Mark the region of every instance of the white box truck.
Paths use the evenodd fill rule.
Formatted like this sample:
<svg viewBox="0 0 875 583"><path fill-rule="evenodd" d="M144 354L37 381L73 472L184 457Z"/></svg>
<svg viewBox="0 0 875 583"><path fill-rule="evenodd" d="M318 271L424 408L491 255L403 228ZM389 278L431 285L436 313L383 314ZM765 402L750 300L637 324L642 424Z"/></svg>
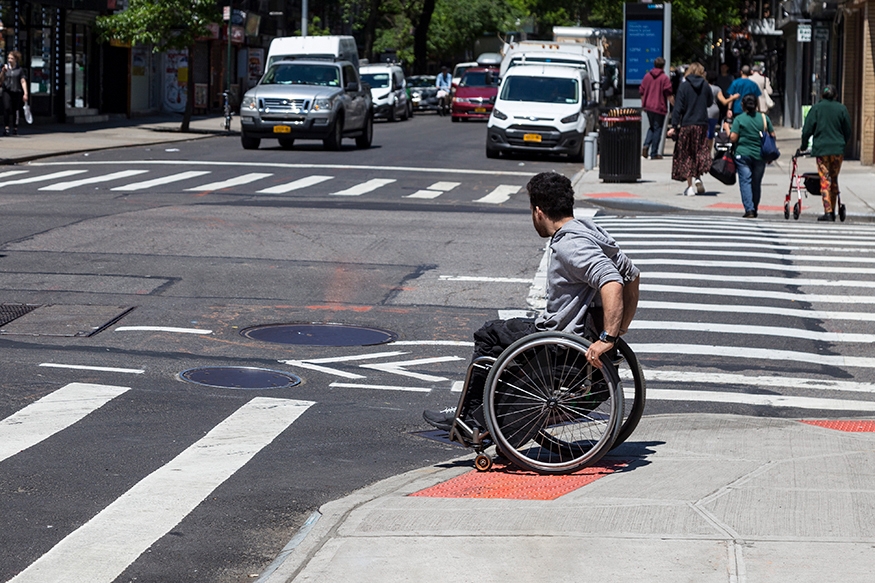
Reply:
<svg viewBox="0 0 875 583"><path fill-rule="evenodd" d="M277 60L292 60L299 59L345 61L352 63L358 71L359 67L358 49L354 38L350 36L312 36L304 37L297 36L274 38L269 46L266 69Z"/></svg>

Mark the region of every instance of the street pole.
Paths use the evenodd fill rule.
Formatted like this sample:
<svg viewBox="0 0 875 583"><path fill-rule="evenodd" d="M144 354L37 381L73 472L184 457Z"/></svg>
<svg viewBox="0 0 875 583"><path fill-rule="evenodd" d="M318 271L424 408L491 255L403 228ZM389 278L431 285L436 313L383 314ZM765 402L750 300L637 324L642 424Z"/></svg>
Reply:
<svg viewBox="0 0 875 583"><path fill-rule="evenodd" d="M302 18L301 29L302 37L308 37L308 0L302 0Z"/></svg>

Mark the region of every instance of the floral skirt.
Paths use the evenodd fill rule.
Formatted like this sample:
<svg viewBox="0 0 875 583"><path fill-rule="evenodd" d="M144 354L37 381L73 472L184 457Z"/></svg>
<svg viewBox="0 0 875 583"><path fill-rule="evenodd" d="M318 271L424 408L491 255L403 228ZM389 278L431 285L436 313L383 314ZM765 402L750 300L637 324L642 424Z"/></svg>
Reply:
<svg viewBox="0 0 875 583"><path fill-rule="evenodd" d="M700 177L709 173L712 160L707 144L708 127L704 125L682 126L678 133L678 138L674 149L672 167L672 179L678 181L685 181L689 178Z"/></svg>

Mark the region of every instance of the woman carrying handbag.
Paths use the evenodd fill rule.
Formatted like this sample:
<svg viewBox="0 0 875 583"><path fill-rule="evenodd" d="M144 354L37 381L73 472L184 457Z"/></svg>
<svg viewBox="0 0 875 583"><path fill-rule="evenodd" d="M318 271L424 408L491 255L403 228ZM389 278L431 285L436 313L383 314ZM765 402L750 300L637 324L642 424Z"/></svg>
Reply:
<svg viewBox="0 0 875 583"><path fill-rule="evenodd" d="M4 124L4 136L10 136L10 126L12 135L17 135L18 112L23 111L23 105L27 103L29 97L28 93L27 80L24 74L24 70L20 67L21 54L17 51L11 51L8 55L7 63L0 71L0 85L3 89L2 100Z"/></svg>
<svg viewBox="0 0 875 583"><path fill-rule="evenodd" d="M768 117L757 111L758 101L755 95L745 95L742 99L742 113L734 117L731 128L730 139L735 146L736 166L741 197L745 212L742 218L756 218L758 213L758 207L761 197L761 184L767 162L763 157L762 153L764 133L774 138L775 134L772 124Z"/></svg>

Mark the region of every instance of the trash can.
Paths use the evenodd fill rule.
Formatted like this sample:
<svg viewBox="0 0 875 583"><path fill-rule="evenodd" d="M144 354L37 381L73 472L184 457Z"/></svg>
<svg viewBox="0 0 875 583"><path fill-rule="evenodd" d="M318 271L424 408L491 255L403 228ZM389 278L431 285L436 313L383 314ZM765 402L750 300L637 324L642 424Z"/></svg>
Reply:
<svg viewBox="0 0 875 583"><path fill-rule="evenodd" d="M605 182L635 182L641 178L641 138L642 118L640 109L634 108L614 108L600 115L599 120L600 124L598 149L600 157L599 162L599 178Z"/></svg>

